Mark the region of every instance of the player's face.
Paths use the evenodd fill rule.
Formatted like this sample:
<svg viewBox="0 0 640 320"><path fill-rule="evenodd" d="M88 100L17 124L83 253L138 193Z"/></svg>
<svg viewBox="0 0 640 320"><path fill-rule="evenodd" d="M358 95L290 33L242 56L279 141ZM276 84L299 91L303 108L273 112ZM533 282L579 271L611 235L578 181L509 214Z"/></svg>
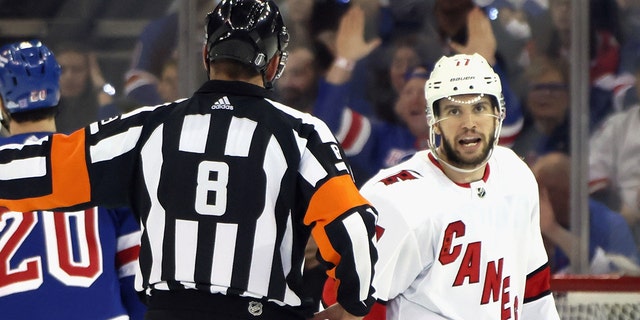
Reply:
<svg viewBox="0 0 640 320"><path fill-rule="evenodd" d="M435 128L437 134L441 135L441 146L438 152L448 163L463 169L472 169L483 163L494 144L495 140L494 134L498 121L498 115L488 96L481 97L477 95L459 95L443 99L439 102L440 113L439 120Z"/></svg>

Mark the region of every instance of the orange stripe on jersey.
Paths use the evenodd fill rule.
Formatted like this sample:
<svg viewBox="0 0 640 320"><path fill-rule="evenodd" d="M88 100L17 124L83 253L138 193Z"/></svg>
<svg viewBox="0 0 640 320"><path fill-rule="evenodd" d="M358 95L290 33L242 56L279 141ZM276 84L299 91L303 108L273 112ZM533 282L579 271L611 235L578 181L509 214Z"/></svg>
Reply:
<svg viewBox="0 0 640 320"><path fill-rule="evenodd" d="M52 142L52 151L51 155L53 194L56 203L60 202L64 206L74 205L87 202L91 199L90 187L88 171L86 165L85 142L85 135L84 130L79 130L69 136L63 135L54 135Z"/></svg>
<svg viewBox="0 0 640 320"><path fill-rule="evenodd" d="M309 225L316 221L316 225L312 232L314 238L322 255L323 259L334 264L338 264L340 257L333 249L323 228L341 215L355 207L370 203L362 197L352 180L350 175L341 175L332 178L327 181L316 191L311 200L304 219L304 223Z"/></svg>
<svg viewBox="0 0 640 320"><path fill-rule="evenodd" d="M63 207L67 207L87 202L90 200L90 187L87 167L86 166L84 130L79 130L68 136L61 134L55 134L52 136L51 165L52 193L38 197L15 200L4 200L2 204L16 211L20 211L24 212L41 209L51 209Z"/></svg>
<svg viewBox="0 0 640 320"><path fill-rule="evenodd" d="M525 303L530 300L534 300L548 293L550 289L550 269L547 263L543 267L535 271L528 275L526 280L524 301Z"/></svg>

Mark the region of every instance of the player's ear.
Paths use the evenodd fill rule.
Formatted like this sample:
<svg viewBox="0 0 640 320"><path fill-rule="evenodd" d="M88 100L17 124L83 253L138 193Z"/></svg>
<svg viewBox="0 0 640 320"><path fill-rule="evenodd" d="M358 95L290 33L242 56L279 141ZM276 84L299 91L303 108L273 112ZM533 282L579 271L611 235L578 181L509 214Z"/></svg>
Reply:
<svg viewBox="0 0 640 320"><path fill-rule="evenodd" d="M440 124L439 122L432 125L434 126L431 127L431 131L432 129L436 135L441 135L441 131Z"/></svg>
<svg viewBox="0 0 640 320"><path fill-rule="evenodd" d="M268 79L271 81L275 80L278 71L278 67L280 62L280 55L274 55L274 56L269 62L266 71L266 79Z"/></svg>
<svg viewBox="0 0 640 320"><path fill-rule="evenodd" d="M207 75L207 79L210 79L210 63L208 57L208 52L207 45L205 44L202 49L203 65L206 71Z"/></svg>

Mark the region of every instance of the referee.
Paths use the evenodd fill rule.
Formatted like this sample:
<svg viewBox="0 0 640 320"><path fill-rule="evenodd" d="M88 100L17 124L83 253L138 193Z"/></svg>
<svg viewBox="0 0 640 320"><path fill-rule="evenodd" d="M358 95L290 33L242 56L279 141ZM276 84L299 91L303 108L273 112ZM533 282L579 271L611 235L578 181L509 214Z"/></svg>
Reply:
<svg viewBox="0 0 640 320"><path fill-rule="evenodd" d="M284 68L289 37L278 8L272 1L252 0L223 0L207 17L204 57L209 78L190 98L163 105L142 108L115 118L94 123L69 135L58 134L33 142L5 146L0 151L0 205L16 211L69 208L78 209L96 206L130 206L143 226L137 283L144 292L149 308L144 319L303 319L312 317L315 306L303 295L302 270L305 246L311 233L330 276L338 280L338 305L321 314L333 319L357 319L365 315L373 304L371 281L377 255L373 242L376 213L355 187L342 150L325 124L316 118L274 101L270 89Z"/></svg>

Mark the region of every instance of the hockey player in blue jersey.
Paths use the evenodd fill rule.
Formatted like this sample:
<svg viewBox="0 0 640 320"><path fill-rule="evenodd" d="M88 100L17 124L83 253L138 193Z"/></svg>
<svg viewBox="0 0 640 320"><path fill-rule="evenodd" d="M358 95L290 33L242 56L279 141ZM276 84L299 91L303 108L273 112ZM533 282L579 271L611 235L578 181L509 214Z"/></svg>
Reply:
<svg viewBox="0 0 640 320"><path fill-rule="evenodd" d="M0 311L3 319L142 319L146 308L139 299L134 288L134 277L137 267L140 237L140 227L134 215L127 209L107 209L96 207L82 211L66 212L38 211L16 212L0 208ZM54 119L60 95L59 80L61 70L51 51L39 41L34 40L10 44L0 48L0 120L11 135L0 139L0 149L7 145L19 143L40 143L56 130ZM0 172L0 175L11 175L13 172ZM34 177L41 175L38 171L32 173Z"/></svg>

